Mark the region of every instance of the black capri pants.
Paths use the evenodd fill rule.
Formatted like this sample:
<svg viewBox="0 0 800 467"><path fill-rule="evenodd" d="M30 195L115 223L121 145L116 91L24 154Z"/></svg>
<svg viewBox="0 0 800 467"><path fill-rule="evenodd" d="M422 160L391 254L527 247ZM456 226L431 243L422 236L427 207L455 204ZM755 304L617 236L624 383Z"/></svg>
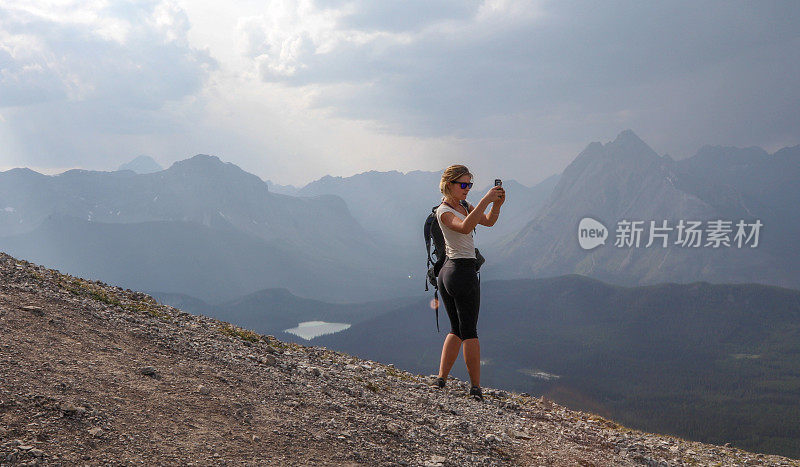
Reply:
<svg viewBox="0 0 800 467"><path fill-rule="evenodd" d="M451 324L452 333L463 340L477 337L477 324L480 302L480 286L476 268L476 258L458 258L454 259L446 258L437 278L437 284Z"/></svg>

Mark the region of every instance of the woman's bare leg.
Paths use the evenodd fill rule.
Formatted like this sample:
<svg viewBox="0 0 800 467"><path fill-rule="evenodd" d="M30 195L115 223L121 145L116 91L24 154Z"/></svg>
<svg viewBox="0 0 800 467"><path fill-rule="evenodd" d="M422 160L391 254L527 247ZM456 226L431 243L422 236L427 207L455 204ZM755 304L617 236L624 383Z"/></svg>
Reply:
<svg viewBox="0 0 800 467"><path fill-rule="evenodd" d="M480 346L478 338L463 339L464 353L464 358L471 381L473 386L480 386Z"/></svg>
<svg viewBox="0 0 800 467"><path fill-rule="evenodd" d="M462 341L461 339L454 334L448 333L444 342L441 356L440 365L439 376L446 379L459 353Z"/></svg>

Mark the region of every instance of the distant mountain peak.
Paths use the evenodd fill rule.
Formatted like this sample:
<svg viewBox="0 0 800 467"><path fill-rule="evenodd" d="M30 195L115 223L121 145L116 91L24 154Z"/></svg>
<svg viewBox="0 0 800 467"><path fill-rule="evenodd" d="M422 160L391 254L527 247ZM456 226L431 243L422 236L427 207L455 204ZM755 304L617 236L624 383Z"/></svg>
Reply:
<svg viewBox="0 0 800 467"><path fill-rule="evenodd" d="M226 164L217 156L205 154L198 154L183 161L184 162L194 164L217 164L215 165Z"/></svg>
<svg viewBox="0 0 800 467"><path fill-rule="evenodd" d="M213 170L222 168L228 166L237 167L235 164L223 162L219 157L205 154L198 154L193 157L175 162L168 170Z"/></svg>
<svg viewBox="0 0 800 467"><path fill-rule="evenodd" d="M613 143L632 142L639 142L644 143L631 129L626 129L618 134Z"/></svg>
<svg viewBox="0 0 800 467"><path fill-rule="evenodd" d="M607 150L613 150L613 152L621 152L627 155L636 156L641 156L658 157L657 153L631 130L628 129L618 134L614 141L605 145Z"/></svg>
<svg viewBox="0 0 800 467"><path fill-rule="evenodd" d="M25 167L16 167L18 168L13 168L1 173L5 173L11 175L17 175L29 178L37 177L40 178L45 178L50 176L35 171L29 168Z"/></svg>
<svg viewBox="0 0 800 467"><path fill-rule="evenodd" d="M156 161L149 156L145 155L140 155L131 161L119 166L118 171L126 170L130 170L138 174L143 174L161 171L164 168L156 162Z"/></svg>
<svg viewBox="0 0 800 467"><path fill-rule="evenodd" d="M216 183L224 183L239 184L240 188L245 186L256 187L268 191L267 184L259 177L244 170L235 164L230 162L225 162L216 156L204 154L198 154L190 158L176 162L165 172L183 177L192 177L205 183L209 180L213 180Z"/></svg>
<svg viewBox="0 0 800 467"><path fill-rule="evenodd" d="M651 159L656 160L661 158L656 152L642 140L631 130L627 129L618 134L614 140L605 144L598 142L592 142L578 155L571 165L587 163L592 160L597 161L609 161L615 164L623 163L625 161L635 161Z"/></svg>

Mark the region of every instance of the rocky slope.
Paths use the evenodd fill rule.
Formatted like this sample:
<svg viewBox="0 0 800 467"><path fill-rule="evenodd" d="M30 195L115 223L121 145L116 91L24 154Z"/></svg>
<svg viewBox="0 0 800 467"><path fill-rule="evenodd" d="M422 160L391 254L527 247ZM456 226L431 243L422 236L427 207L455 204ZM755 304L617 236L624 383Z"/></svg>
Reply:
<svg viewBox="0 0 800 467"><path fill-rule="evenodd" d="M484 401L468 399L466 382L451 379L444 391L432 386L433 375L420 375L322 348L285 343L207 317L192 315L158 303L148 295L62 274L0 253L0 464L65 465L83 464L252 465L729 465L800 465L798 461L635 431L588 413L576 412L542 399L486 387Z"/></svg>

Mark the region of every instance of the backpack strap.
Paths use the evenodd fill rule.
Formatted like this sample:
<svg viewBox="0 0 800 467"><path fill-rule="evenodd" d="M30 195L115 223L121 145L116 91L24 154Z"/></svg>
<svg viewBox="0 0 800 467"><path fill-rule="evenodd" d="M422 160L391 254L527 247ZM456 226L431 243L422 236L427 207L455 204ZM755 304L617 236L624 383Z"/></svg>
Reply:
<svg viewBox="0 0 800 467"><path fill-rule="evenodd" d="M465 209L467 212L467 214L468 216L471 211L469 207L469 203L465 200L462 200L460 203ZM476 227L473 228L473 231L475 234L477 225Z"/></svg>
<svg viewBox="0 0 800 467"><path fill-rule="evenodd" d="M460 206L464 207L467 212L468 216L470 212L469 204L465 201L467 200L462 200L458 202ZM442 203L444 204L455 210L455 208L451 205L445 201ZM473 232L475 232L477 227L473 227Z"/></svg>
<svg viewBox="0 0 800 467"><path fill-rule="evenodd" d="M437 333L439 333L440 332L438 316L439 307L438 292L438 286L435 291L435 312L437 329Z"/></svg>
<svg viewBox="0 0 800 467"><path fill-rule="evenodd" d="M427 268L431 268L430 267L433 263L431 255L431 232L432 224L436 219L435 213L438 207L438 206L432 208L432 213L428 217L424 225L424 237L426 246L427 254ZM429 291L428 284L428 278L426 273L425 280L425 291Z"/></svg>
<svg viewBox="0 0 800 467"><path fill-rule="evenodd" d="M424 227L424 236L427 252L429 266L433 262L430 255L431 239L431 227L432 223L436 220L436 211L439 206L433 207L431 213L426 220Z"/></svg>
<svg viewBox="0 0 800 467"><path fill-rule="evenodd" d="M433 207L431 213L426 220L424 228L424 234L427 252L427 267L430 268L434 263L431 256L431 232L432 224L435 220L438 224L438 220L436 216L436 212L438 208L442 203ZM438 320L439 308L438 289L438 285L434 285L435 291L434 295L435 311L435 316L437 328L437 333L440 332L439 319ZM425 282L425 290L428 291L428 278L426 273Z"/></svg>

